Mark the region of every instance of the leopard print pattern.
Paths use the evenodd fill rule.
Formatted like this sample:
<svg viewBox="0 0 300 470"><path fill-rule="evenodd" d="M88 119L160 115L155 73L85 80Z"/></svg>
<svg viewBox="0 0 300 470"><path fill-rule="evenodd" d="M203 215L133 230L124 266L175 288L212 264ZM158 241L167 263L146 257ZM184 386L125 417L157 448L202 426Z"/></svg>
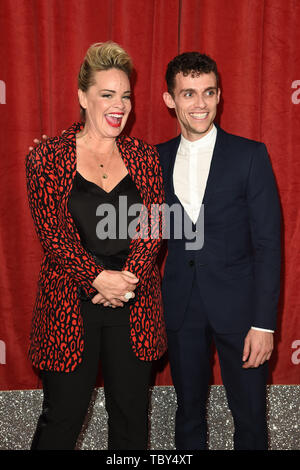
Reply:
<svg viewBox="0 0 300 470"><path fill-rule="evenodd" d="M26 158L26 174L29 205L38 237L44 250L44 255L39 276L36 300L34 308L30 340L29 357L33 365L40 369L64 372L71 372L81 363L84 347L82 318L80 312L79 287L91 298L97 293L92 286L92 282L102 270L81 244L79 235L67 206L68 199L76 172L76 135L83 127L83 123L74 123L62 136L49 139L34 149ZM139 279L139 286L136 290L136 296L130 303L130 324L132 349L140 360L151 361L160 358L166 350L166 336L162 304L160 275L156 260L161 244L161 219L151 217L151 204L161 205L164 201L163 183L158 154L155 148L138 139L122 135L116 139L118 148L129 173L141 195L146 211L141 213L139 227L144 237L137 237L131 240L129 255L123 268L133 272Z"/></svg>

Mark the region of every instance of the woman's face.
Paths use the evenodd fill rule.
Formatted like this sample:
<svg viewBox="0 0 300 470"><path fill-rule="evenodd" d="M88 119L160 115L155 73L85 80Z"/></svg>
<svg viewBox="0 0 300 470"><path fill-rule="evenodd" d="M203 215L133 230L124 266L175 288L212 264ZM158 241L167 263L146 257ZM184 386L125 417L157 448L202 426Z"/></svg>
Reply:
<svg viewBox="0 0 300 470"><path fill-rule="evenodd" d="M113 138L118 136L122 131L126 123L129 114L131 110L130 89L130 84L127 74L117 68L112 68L108 70L95 72L93 76L94 80L94 84L90 86L86 92L78 90L80 104L86 111L86 123L91 131L99 137Z"/></svg>

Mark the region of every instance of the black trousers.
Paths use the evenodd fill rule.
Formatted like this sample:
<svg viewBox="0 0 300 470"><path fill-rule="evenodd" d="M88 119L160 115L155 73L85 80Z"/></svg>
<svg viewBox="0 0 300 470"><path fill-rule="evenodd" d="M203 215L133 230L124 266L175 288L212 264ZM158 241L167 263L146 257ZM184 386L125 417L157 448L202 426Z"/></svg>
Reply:
<svg viewBox="0 0 300 470"><path fill-rule="evenodd" d="M139 360L134 354L130 345L129 312L128 304L121 308L112 309L87 302L82 302L82 313L84 324L84 339L85 343L82 363L71 373L43 371L42 376L44 397L43 408L31 446L31 450L74 450L95 386L100 361L101 359L106 408L108 415L108 449L121 450L142 450L147 449L148 439L148 399L151 370L151 363Z"/></svg>
<svg viewBox="0 0 300 470"><path fill-rule="evenodd" d="M219 358L222 377L226 392L229 406L232 413L235 427L234 440L234 449L239 450L267 450L266 395L267 363L257 368L242 369L242 355L245 337L248 331L232 334L219 334L214 330L205 314L205 309L201 301L201 290L195 275L191 296L182 327L177 331L167 330L168 340L168 350L172 377L177 396L177 406L175 436L176 449L193 450L203 450L207 448L206 404L211 373L211 364L212 342L215 343Z"/></svg>

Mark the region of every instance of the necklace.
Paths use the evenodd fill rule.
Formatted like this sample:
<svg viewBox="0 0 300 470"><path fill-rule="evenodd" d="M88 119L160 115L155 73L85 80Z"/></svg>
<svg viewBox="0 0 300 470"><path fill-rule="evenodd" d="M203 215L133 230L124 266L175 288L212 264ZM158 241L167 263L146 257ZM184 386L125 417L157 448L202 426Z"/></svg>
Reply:
<svg viewBox="0 0 300 470"><path fill-rule="evenodd" d="M107 160L109 161L109 163L107 167L105 172L103 172L102 177L103 179L107 179L109 175L108 176L108 172L112 162L112 158L115 150L115 147L114 147ZM102 169L104 168L104 164L103 163L99 163L100 168Z"/></svg>
<svg viewBox="0 0 300 470"><path fill-rule="evenodd" d="M102 176L103 179L107 179L108 178L108 174L107 173L103 173ZM102 168L105 166L102 164L100 164L100 167Z"/></svg>
<svg viewBox="0 0 300 470"><path fill-rule="evenodd" d="M106 162L99 162L99 158L102 159L101 155L103 156L108 154L106 154L93 149L89 146L89 142L85 139L83 139L83 143L86 149L90 154L90 158L94 159L97 163L103 172L102 177L103 179L107 179L109 176L108 172L112 164L113 156L116 149L116 145L114 142L112 150L106 160ZM106 167L107 162L109 163ZM106 169L104 171L105 165Z"/></svg>

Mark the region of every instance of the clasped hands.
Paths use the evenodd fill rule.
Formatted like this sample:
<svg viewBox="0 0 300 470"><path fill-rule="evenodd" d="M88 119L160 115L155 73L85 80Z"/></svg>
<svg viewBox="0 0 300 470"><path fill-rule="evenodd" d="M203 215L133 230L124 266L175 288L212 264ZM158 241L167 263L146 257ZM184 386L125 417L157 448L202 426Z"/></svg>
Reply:
<svg viewBox="0 0 300 470"><path fill-rule="evenodd" d="M92 285L99 292L92 299L92 303L97 304L102 304L114 308L123 306L125 302L129 302L125 295L128 291L132 293L131 299L135 296L134 291L139 280L134 274L128 271L124 271L104 270L97 276Z"/></svg>

